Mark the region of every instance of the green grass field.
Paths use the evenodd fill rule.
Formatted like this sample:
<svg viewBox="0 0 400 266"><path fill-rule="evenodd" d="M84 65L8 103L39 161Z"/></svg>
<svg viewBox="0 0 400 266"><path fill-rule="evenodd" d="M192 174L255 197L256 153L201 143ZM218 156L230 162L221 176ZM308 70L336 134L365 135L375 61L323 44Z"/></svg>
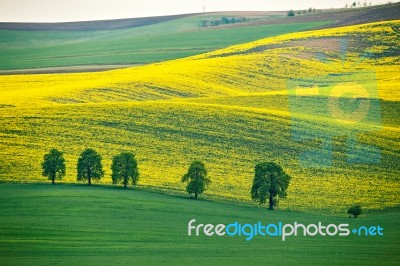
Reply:
<svg viewBox="0 0 400 266"><path fill-rule="evenodd" d="M381 21L398 19L398 3L394 4L352 9L319 10L319 12L291 17L287 17L285 12L219 12L196 14L188 14L175 17L144 18L138 19L117 20L53 24L32 24L0 23L0 71L7 74L9 70L24 69L29 72L35 72L31 69L46 68L41 71L54 71L54 67L80 66L87 66L89 70L98 70L99 66L112 66L132 65L163 61L195 55L233 45L288 33L320 28L329 28ZM229 18L234 17L246 17L249 21L242 23L229 24L219 27L209 27L205 28L201 26L201 20L220 19L225 16ZM55 71L67 71L58 69Z"/></svg>
<svg viewBox="0 0 400 266"><path fill-rule="evenodd" d="M200 200L196 201L183 196L165 195L147 191L98 186L30 184L0 184L0 264L5 265L128 265L156 264L183 265L191 264L202 265L271 265L331 265L335 264L348 265L396 265L400 258L400 229L398 212L365 216L356 219L348 218L344 215L336 216L329 216L287 211L271 211L255 206L244 206ZM187 222L192 219L196 219L198 223L228 224L237 221L244 223L275 223L281 221L285 223L297 222L307 224L320 222L327 224L349 223L351 227L379 225L384 228L384 236L376 236L320 237L292 237L283 242L279 237L256 237L247 242L243 237L187 237Z"/></svg>
<svg viewBox="0 0 400 266"><path fill-rule="evenodd" d="M262 38L270 37L292 32L302 31L326 24L330 21L266 25L226 28L209 28L205 29L200 27L200 21L205 17L197 15L156 24L133 28L97 31L20 31L0 30L0 70L83 65L134 64L156 62L174 59L202 53L237 44L244 43Z"/></svg>

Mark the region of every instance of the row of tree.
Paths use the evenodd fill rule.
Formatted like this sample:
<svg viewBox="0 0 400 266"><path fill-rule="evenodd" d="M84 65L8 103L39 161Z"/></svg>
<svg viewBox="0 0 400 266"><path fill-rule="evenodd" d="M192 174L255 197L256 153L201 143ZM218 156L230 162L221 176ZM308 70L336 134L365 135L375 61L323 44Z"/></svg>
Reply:
<svg viewBox="0 0 400 266"><path fill-rule="evenodd" d="M317 12L317 10L314 8L309 7L308 11L307 9L303 10L299 10L295 13L295 11L291 10L288 11L287 15L290 16L295 16L295 14L300 15L302 14L306 14L307 12L310 13L315 12L313 13ZM320 10L319 10L320 13L322 11Z"/></svg>
<svg viewBox="0 0 400 266"><path fill-rule="evenodd" d="M279 199L287 196L286 192L291 178L278 164L271 162L258 163L255 167L255 173L251 190L251 199L261 204L269 203L269 209L273 210ZM112 180L113 184L122 183L126 189L128 184L136 185L139 178L138 164L134 154L129 152L123 152L113 157L111 169L112 171ZM88 148L81 153L77 163L77 181L88 181L88 185L91 185L92 180L100 180L104 175L101 155L94 150ZM211 183L205 164L200 161L195 161L191 163L186 174L182 177L181 182L187 182L186 191L197 199L198 195L202 194ZM49 153L45 154L42 165L43 170L42 175L47 177L54 184L56 179L60 180L66 175L66 166L64 157L62 152L56 149L51 149Z"/></svg>
<svg viewBox="0 0 400 266"><path fill-rule="evenodd" d="M359 1L355 1L349 4L347 2L345 5L345 8L350 8L363 7L372 6L372 2L363 1L362 3ZM303 14L315 12L318 11L314 8L309 7L307 11L307 9L303 10L299 10L296 12L292 10L288 11L287 15L289 16L293 16ZM387 4L391 4L392 2L393 1L388 1ZM322 11L320 10L319 10L320 12Z"/></svg>
<svg viewBox="0 0 400 266"><path fill-rule="evenodd" d="M223 18L204 19L200 22L201 27L219 26L221 25L239 23L244 22L250 20L250 19L243 17L221 17Z"/></svg>
<svg viewBox="0 0 400 266"><path fill-rule="evenodd" d="M122 183L126 189L129 182L133 185L137 184L139 176L138 164L133 153L127 152L123 152L113 157L111 169L112 171L112 178L113 184ZM88 148L81 153L77 163L77 181L87 180L90 186L93 180L100 180L104 175L101 155L93 149ZM66 175L66 169L65 160L62 152L56 149L51 149L49 153L44 155L42 166L42 175L47 177L54 184L56 179L60 180Z"/></svg>
<svg viewBox="0 0 400 266"><path fill-rule="evenodd" d="M365 7L369 5L370 6L372 6L372 1L371 3L370 1L368 5L367 1L364 1L362 4L359 0L358 2L354 2L350 4L347 4L346 2L345 8L351 7L349 8L356 7L357 7L357 3L359 8L360 7L362 6Z"/></svg>

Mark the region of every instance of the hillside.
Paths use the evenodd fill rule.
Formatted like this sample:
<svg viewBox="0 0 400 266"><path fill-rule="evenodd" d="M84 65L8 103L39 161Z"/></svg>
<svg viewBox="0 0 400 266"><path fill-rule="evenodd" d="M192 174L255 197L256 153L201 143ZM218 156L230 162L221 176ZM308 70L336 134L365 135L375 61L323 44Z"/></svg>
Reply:
<svg viewBox="0 0 400 266"><path fill-rule="evenodd" d="M7 265L24 265L28 264L43 265L55 264L60 265L160 264L167 265L185 265L190 264L213 265L217 264L248 265L262 264L287 265L326 264L379 265L384 260L386 264L395 263L399 260L399 213L394 213L351 219L341 216L324 216L293 212L268 212L261 208L218 203L200 200L196 201L176 196L171 196L137 190L126 190L110 187L67 185L41 185L37 184L17 185L0 184L0 207L2 211L0 218L0 262ZM277 237L266 237L256 236L250 241L246 241L244 236L229 237L187 236L187 223L193 218L199 223L227 224L237 221L241 223L291 223L295 220L300 223L308 224L320 222L327 224L349 223L351 227L379 225L384 228L384 236L369 237L361 236L291 237L284 241ZM360 250L366 253L359 257Z"/></svg>
<svg viewBox="0 0 400 266"><path fill-rule="evenodd" d="M109 20L87 21L69 22L47 23L33 23L11 22L0 22L0 30L19 31L88 31L102 31L119 29L140 27L147 26L168 21L195 15L196 14L184 14L180 15L163 16L149 17L132 18L122 19Z"/></svg>
<svg viewBox="0 0 400 266"><path fill-rule="evenodd" d="M262 38L309 29L328 22L309 22L296 24L262 25L247 27L202 29L199 25L201 17L193 16L147 26L113 30L95 31L0 31L0 39L5 40L0 43L0 70L7 70L33 68L44 68L66 66L85 65L92 69L99 65L115 65L119 67L127 64L134 65L156 62L179 58L214 50L235 44L244 43ZM54 69L46 69L47 73Z"/></svg>
<svg viewBox="0 0 400 266"><path fill-rule="evenodd" d="M349 26L366 23L394 20L399 19L400 2L395 3L359 8L352 8L332 9L318 10L312 13L298 14L296 10L296 15L293 17L284 16L284 12L281 17L277 18L270 17L269 19L262 20L249 23L249 25L258 25L267 23L270 24L295 23L330 21L331 22L317 27L318 29L339 27L342 26Z"/></svg>
<svg viewBox="0 0 400 266"><path fill-rule="evenodd" d="M288 194L288 198L280 202L280 208L311 211L343 213L350 204L361 203L367 211L397 208L400 200L399 173L399 99L398 31L400 20L338 28L281 35L192 57L138 67L93 73L0 76L0 106L0 177L1 181L42 181L40 163L44 154L53 146L65 151L68 166L66 182L74 182L76 159L85 146L95 148L103 155L106 175L102 183L110 183L110 166L112 156L123 150L133 150L138 157L141 175L140 185L170 191L184 191L180 179L192 160L200 159L205 161L213 182L205 196L211 198L227 199L250 202L249 192L255 163L267 160L279 162L293 178ZM374 107L367 117L354 125L337 119L337 114L326 112L327 107L336 96L328 95L331 81L337 92L344 78L374 89L368 95L355 96L360 105L367 101ZM331 140L333 150L332 167L320 168L304 168L299 164L300 155L311 148L321 148L321 141ZM370 154L365 145L374 145L380 150L380 163L360 164L349 164L347 159L353 157L368 161ZM356 136L359 142L353 149L359 150L359 154L349 154L348 136ZM296 139L294 132L316 137L303 142ZM351 95L340 98L340 105L355 102ZM300 89L289 84L300 81L308 81ZM364 79L362 73L373 73L374 80ZM317 84L322 86L318 96L314 90Z"/></svg>
<svg viewBox="0 0 400 266"><path fill-rule="evenodd" d="M80 22L47 24L35 23L0 23L0 74L19 73L39 73L96 71L150 63L181 58L223 48L232 45L239 44L288 33L320 28L328 28L380 21L400 19L399 13L400 3L386 5L352 9L326 10L310 14L301 15L289 18L284 12L221 12L147 18L128 19L104 21ZM219 19L223 17L249 19L244 22L211 27L201 27L201 21ZM75 68L70 66L80 66Z"/></svg>

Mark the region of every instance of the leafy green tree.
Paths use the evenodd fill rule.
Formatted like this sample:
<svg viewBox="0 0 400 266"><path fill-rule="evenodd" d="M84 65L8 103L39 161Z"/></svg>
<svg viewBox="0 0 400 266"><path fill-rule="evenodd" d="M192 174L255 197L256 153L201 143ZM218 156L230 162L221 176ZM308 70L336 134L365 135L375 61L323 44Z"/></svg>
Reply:
<svg viewBox="0 0 400 266"><path fill-rule="evenodd" d="M59 179L60 180L64 177L66 173L66 169L65 160L62 152L57 150L58 149L52 148L49 153L44 155L44 158L42 164L42 175L48 177L48 179L52 181L52 184L55 184L55 179Z"/></svg>
<svg viewBox="0 0 400 266"><path fill-rule="evenodd" d="M201 27L208 27L209 23L209 21L205 19L203 19L203 21L202 19L200 23Z"/></svg>
<svg viewBox="0 0 400 266"><path fill-rule="evenodd" d="M204 163L200 161L194 161L190 166L187 173L184 175L181 181L184 182L189 182L187 186L186 191L190 194L194 193L194 198L197 199L198 195L202 193L203 193L207 186L211 184L211 180L207 177L207 171Z"/></svg>
<svg viewBox="0 0 400 266"><path fill-rule="evenodd" d="M291 11L288 11L287 16L295 16L295 12L293 10L289 10Z"/></svg>
<svg viewBox="0 0 400 266"><path fill-rule="evenodd" d="M349 214L353 215L354 218L358 218L356 217L360 215L364 212L363 211L360 205L355 205L351 207L350 207L347 212Z"/></svg>
<svg viewBox="0 0 400 266"><path fill-rule="evenodd" d="M101 155L96 152L95 150L89 148L84 151L81 154L78 160L77 169L77 180L79 181L84 180L88 180L88 185L91 185L91 180L100 180L104 175L103 167L102 164L101 159L102 161Z"/></svg>
<svg viewBox="0 0 400 266"><path fill-rule="evenodd" d="M133 153L128 152L124 152L117 155L113 158L111 169L112 169L112 178L113 184L122 183L124 184L124 189L131 180L132 185L136 185L138 180L139 174L137 162Z"/></svg>
<svg viewBox="0 0 400 266"><path fill-rule="evenodd" d="M226 17L223 17L221 18L222 24L229 24L230 23L230 19Z"/></svg>
<svg viewBox="0 0 400 266"><path fill-rule="evenodd" d="M265 204L268 197L269 199L269 209L273 210L279 197L282 198L286 197L286 191L289 185L291 177L284 172L281 166L275 163L271 162L264 162L256 165L255 170L255 174L251 191L251 198L255 201L261 204Z"/></svg>

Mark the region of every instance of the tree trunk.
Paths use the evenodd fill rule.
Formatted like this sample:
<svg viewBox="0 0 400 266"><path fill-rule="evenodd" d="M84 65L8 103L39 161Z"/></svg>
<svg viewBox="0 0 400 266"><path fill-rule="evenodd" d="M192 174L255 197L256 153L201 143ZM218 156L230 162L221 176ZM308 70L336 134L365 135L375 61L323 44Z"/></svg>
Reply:
<svg viewBox="0 0 400 266"><path fill-rule="evenodd" d="M127 186L127 178L124 178L124 187L126 190Z"/></svg>
<svg viewBox="0 0 400 266"><path fill-rule="evenodd" d="M55 173L52 173L51 176L52 183L54 186L55 182Z"/></svg>
<svg viewBox="0 0 400 266"><path fill-rule="evenodd" d="M197 199L198 195L196 191L195 194L194 192L195 196L194 198Z"/></svg>
<svg viewBox="0 0 400 266"><path fill-rule="evenodd" d="M273 198L271 194L269 197L269 210L274 210L273 202Z"/></svg>
<svg viewBox="0 0 400 266"><path fill-rule="evenodd" d="M55 183L55 178L53 176L52 181L53 186Z"/></svg>
<svg viewBox="0 0 400 266"><path fill-rule="evenodd" d="M89 167L87 167L88 179L88 184L90 187L91 183L91 172Z"/></svg>

